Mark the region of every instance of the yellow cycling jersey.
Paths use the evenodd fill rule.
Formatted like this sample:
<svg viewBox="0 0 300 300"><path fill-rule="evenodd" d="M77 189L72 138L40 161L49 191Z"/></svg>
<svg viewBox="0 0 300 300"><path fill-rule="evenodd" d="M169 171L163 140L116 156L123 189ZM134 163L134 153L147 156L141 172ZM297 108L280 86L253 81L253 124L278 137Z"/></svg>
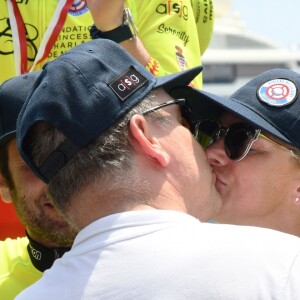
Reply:
<svg viewBox="0 0 300 300"><path fill-rule="evenodd" d="M212 35L214 19L213 4L211 0L187 0L143 1L139 1L137 5L135 0L128 0L127 3L130 7L138 28L140 37L146 49L150 52L151 56L159 62L159 70L156 75L161 76L200 65L201 63L201 55L204 53L208 46ZM196 87L202 88L202 78L200 74L193 82Z"/></svg>
<svg viewBox="0 0 300 300"><path fill-rule="evenodd" d="M126 5L130 8L139 32L139 36L151 56L157 63L151 71L156 75L160 76L180 71L201 64L201 57L208 45L213 31L213 7L212 0L155 0L149 1L127 0ZM40 47L47 28L57 7L59 0L28 0L16 2L26 28L26 39L28 62L28 67L32 65ZM45 62L55 59L64 52L81 43L90 40L89 27L94 23L85 0L74 0L59 35L46 59L35 66L35 70L40 69ZM13 36L8 9L8 1L0 0L0 83L16 74L15 66L16 62L13 40L18 37ZM193 83L198 87L202 87L202 79L200 75Z"/></svg>
<svg viewBox="0 0 300 300"><path fill-rule="evenodd" d="M16 1L26 29L26 38L28 62L29 67L32 65L40 47L43 37L56 9L58 0L28 0L26 1ZM93 22L85 1L80 1L85 5L73 5L68 13L63 27L54 45L45 60L35 66L35 70L41 69L44 63L54 59L66 51L83 42L90 40L89 27ZM0 82L3 82L4 80L16 75L15 66L14 47L13 40L18 38L12 34L11 21L9 18L8 6L7 1L1 0L0 3L0 64L1 68L0 77Z"/></svg>
<svg viewBox="0 0 300 300"><path fill-rule="evenodd" d="M32 264L27 251L28 240L25 236L24 238L10 239L9 238L4 241L0 241L0 299L6 300L10 300L14 299L16 295L29 286L38 280L42 276L42 272L38 271Z"/></svg>

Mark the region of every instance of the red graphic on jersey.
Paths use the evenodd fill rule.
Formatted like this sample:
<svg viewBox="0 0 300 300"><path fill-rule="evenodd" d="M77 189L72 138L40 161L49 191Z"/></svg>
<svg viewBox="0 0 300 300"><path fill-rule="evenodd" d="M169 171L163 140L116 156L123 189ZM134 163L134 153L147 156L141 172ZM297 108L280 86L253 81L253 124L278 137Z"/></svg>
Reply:
<svg viewBox="0 0 300 300"><path fill-rule="evenodd" d="M74 2L70 9L70 11L75 12L79 11L87 6L87 4L85 0L74 0Z"/></svg>
<svg viewBox="0 0 300 300"><path fill-rule="evenodd" d="M146 69L150 72L155 76L158 76L159 72L159 66L160 68L158 61L151 57L150 58L150 59L146 67Z"/></svg>

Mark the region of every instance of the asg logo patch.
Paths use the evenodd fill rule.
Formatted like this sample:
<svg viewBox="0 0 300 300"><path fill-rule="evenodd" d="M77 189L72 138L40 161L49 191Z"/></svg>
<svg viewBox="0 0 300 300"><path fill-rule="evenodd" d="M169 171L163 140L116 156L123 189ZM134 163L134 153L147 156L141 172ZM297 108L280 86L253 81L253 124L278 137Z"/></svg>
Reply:
<svg viewBox="0 0 300 300"><path fill-rule="evenodd" d="M134 93L139 89L145 84L149 81L145 78L145 77L132 67L128 69L122 74L113 80L109 85L110 87L119 98L119 99L123 101L128 97Z"/></svg>
<svg viewBox="0 0 300 300"><path fill-rule="evenodd" d="M265 83L259 88L257 93L259 100L271 106L275 106L279 107L287 105L291 103L296 99L297 95L297 89L295 85L292 81L285 79L275 79L269 81Z"/></svg>

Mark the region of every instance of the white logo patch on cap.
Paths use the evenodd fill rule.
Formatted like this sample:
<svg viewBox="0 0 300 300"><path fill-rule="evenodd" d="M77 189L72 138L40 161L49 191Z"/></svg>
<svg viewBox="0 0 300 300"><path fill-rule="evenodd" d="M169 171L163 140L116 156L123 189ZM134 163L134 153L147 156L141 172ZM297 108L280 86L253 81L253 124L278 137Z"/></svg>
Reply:
<svg viewBox="0 0 300 300"><path fill-rule="evenodd" d="M128 97L134 93L139 89L145 84L149 81L132 66L116 78L110 83L109 82L109 86L119 98L119 99L123 101Z"/></svg>
<svg viewBox="0 0 300 300"><path fill-rule="evenodd" d="M265 83L259 88L257 93L258 95L259 100L270 105L271 106L275 106L279 107L287 105L291 103L296 99L297 93L297 89L295 85L292 81L285 79L275 79L269 81Z"/></svg>

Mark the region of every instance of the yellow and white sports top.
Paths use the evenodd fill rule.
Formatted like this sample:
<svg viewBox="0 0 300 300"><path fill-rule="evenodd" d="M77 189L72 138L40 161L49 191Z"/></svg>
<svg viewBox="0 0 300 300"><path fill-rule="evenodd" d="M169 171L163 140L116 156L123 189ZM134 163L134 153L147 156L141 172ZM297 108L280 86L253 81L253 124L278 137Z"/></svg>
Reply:
<svg viewBox="0 0 300 300"><path fill-rule="evenodd" d="M150 1L132 0L126 0L126 5L130 8L139 31L139 36L152 58L150 62L150 71L159 76L172 73L201 64L201 56L207 48L212 35L214 14L212 0L154 0ZM49 26L54 20L59 4L71 0L32 0L20 1L14 0L8 1L0 0L0 83L9 78L16 75L16 64L21 64L15 49L18 45L20 39L13 29L17 24L14 19L19 20L17 12L9 13L8 2L15 2L22 20L26 28L25 48L27 48L28 68L32 66L39 50L45 46L45 35L49 36L46 39L51 39L46 31ZM40 69L45 62L52 60L73 47L90 39L89 28L93 22L85 0L73 0L72 6L68 11L60 32L51 49L47 52L46 58L35 66L34 70ZM202 80L200 75L193 83L198 87L202 88Z"/></svg>
<svg viewBox="0 0 300 300"><path fill-rule="evenodd" d="M214 16L212 0L184 0L146 1L126 0L130 8L139 31L139 35L145 47L149 52L153 58L159 62L158 72L151 70L155 75L161 76L197 66L201 64L201 57L209 45L213 30ZM202 88L202 76L200 75L193 82L198 88Z"/></svg>
<svg viewBox="0 0 300 300"><path fill-rule="evenodd" d="M41 278L43 273L37 270L33 265L29 257L27 249L28 241L27 236L22 238L12 239L7 239L4 241L0 241L0 299L6 300L10 300L14 299L16 295L29 286Z"/></svg>

